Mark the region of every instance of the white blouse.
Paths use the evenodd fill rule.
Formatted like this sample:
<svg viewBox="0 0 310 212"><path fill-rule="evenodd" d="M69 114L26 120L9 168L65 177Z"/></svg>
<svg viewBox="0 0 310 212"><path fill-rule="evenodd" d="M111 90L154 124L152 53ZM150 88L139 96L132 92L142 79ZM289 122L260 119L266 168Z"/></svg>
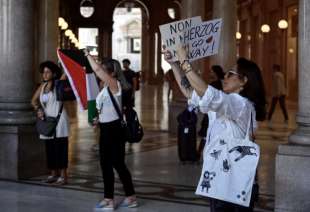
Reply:
<svg viewBox="0 0 310 212"><path fill-rule="evenodd" d="M207 133L207 144L213 140L215 140L216 136L225 134L230 136L232 135L236 138L245 138L250 117L252 116L253 129L254 131L257 127L255 110L253 104L247 99L243 97L236 93L228 94L216 89L209 85L205 93L202 97L199 97L195 91L193 92L192 96L188 101L189 106L193 106L198 107L202 113L208 113L209 117L209 127ZM207 145L205 146L207 149Z"/></svg>
<svg viewBox="0 0 310 212"><path fill-rule="evenodd" d="M109 94L107 85L100 91L100 92L96 98L96 107L98 111L99 115L99 122L102 123L106 123L114 121L120 118L119 117L119 116L115 109L112 101ZM121 87L120 82L117 82L118 88L118 92L114 94L113 95L120 109L121 111L122 109L122 105L121 101L122 91Z"/></svg>

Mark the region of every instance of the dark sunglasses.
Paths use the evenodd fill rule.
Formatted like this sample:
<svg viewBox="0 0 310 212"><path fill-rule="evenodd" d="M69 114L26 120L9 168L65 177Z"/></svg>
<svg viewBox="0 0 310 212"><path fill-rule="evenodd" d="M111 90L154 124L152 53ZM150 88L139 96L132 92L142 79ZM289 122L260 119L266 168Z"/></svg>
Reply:
<svg viewBox="0 0 310 212"><path fill-rule="evenodd" d="M229 78L235 75L240 76L242 76L240 74L233 70L230 70L226 72L225 76L228 78Z"/></svg>

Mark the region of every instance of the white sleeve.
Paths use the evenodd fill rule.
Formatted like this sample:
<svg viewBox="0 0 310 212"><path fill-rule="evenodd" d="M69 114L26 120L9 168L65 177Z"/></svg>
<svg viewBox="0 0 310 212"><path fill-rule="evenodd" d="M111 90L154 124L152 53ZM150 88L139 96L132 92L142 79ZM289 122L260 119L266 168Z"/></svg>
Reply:
<svg viewBox="0 0 310 212"><path fill-rule="evenodd" d="M192 92L191 98L189 99L188 100L188 106L191 107L195 107L193 108L199 107L199 102L201 99L198 95L195 90Z"/></svg>
<svg viewBox="0 0 310 212"><path fill-rule="evenodd" d="M245 98L236 93L230 94L225 94L224 92L220 91L209 85L205 93L199 102L199 107L202 113L206 113L210 111L216 112L220 116L224 116L229 119L235 121L241 128L246 129L246 128L252 113L252 119L254 124L254 128L256 128L255 111L253 105Z"/></svg>

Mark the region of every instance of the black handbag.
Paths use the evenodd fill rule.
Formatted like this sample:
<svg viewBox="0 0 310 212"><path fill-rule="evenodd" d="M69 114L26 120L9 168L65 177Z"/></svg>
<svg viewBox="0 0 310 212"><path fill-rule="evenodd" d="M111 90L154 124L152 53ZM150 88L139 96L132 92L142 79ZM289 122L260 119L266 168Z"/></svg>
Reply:
<svg viewBox="0 0 310 212"><path fill-rule="evenodd" d="M46 117L43 119L37 118L36 125L36 129L39 134L49 137L54 136L56 133L56 128L60 118L63 108L63 104L62 104L59 110L57 117Z"/></svg>
<svg viewBox="0 0 310 212"><path fill-rule="evenodd" d="M67 80L56 80L55 83L56 93L56 97L57 101L72 101L76 100L76 98L73 91L69 81Z"/></svg>
<svg viewBox="0 0 310 212"><path fill-rule="evenodd" d="M126 142L133 143L137 143L141 141L144 135L143 127L142 126L139 121L137 114L135 110L131 108L126 110L125 116L127 120L124 120L123 115L119 107L116 102L116 101L111 92L109 88L108 87L108 92L109 94L114 107L120 118L123 131L124 138Z"/></svg>

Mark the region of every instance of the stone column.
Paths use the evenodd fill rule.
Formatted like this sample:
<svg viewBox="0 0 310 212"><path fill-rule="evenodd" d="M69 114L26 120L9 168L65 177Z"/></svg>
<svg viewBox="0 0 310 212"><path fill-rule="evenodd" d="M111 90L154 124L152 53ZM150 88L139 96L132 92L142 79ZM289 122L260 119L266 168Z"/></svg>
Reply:
<svg viewBox="0 0 310 212"><path fill-rule="evenodd" d="M211 64L217 64L222 66L224 70L226 70L236 64L236 37L235 39L237 20L237 4L236 0L213 0L213 18L222 18L223 22L222 21L222 26L220 42L219 51L217 55L211 57Z"/></svg>
<svg viewBox="0 0 310 212"><path fill-rule="evenodd" d="M45 166L41 164L44 163L43 147L37 140L37 136L34 130L34 125L35 117L31 107L30 102L33 90L33 49L34 34L33 21L33 1L23 0L1 0L0 3L0 178L12 179L16 179L38 174Z"/></svg>
<svg viewBox="0 0 310 212"><path fill-rule="evenodd" d="M112 30L113 24L111 21L110 25L106 24L103 25L105 26L100 26L99 29L99 36L98 34L99 39L99 43L98 48L100 58L101 57L112 57L112 36L113 28Z"/></svg>
<svg viewBox="0 0 310 212"><path fill-rule="evenodd" d="M310 98L309 94L310 86L309 82L310 78L309 61L310 37L310 24L308 20L310 19L310 2L307 0L299 0L299 23L298 52L299 80L299 90L298 111L296 119L298 127L294 133L289 138L289 143L285 145L280 145L276 159L276 179L275 192L276 196L275 201L275 211L279 212L281 211L294 212L292 211L306 212L310 211L310 203L309 199L310 193L310 124Z"/></svg>
<svg viewBox="0 0 310 212"><path fill-rule="evenodd" d="M206 12L206 0L182 0L181 20L182 19L184 19L193 17L197 16L201 16L202 21L207 21L205 20ZM209 69L205 65L204 59L199 59L201 60L194 61L192 65L193 65L193 68L198 71L199 74L203 73L206 69Z"/></svg>
<svg viewBox="0 0 310 212"><path fill-rule="evenodd" d="M58 38L59 34L58 29L59 5L59 0L39 0L41 1L36 1L37 3L36 7L37 11L35 14L36 21L35 19L36 27L35 31L37 32L35 36L35 48L39 50L35 52L35 71L42 61L49 60L56 62L57 60L57 55L56 50L58 46ZM35 77L35 81L40 83L41 79L40 74L36 70Z"/></svg>

